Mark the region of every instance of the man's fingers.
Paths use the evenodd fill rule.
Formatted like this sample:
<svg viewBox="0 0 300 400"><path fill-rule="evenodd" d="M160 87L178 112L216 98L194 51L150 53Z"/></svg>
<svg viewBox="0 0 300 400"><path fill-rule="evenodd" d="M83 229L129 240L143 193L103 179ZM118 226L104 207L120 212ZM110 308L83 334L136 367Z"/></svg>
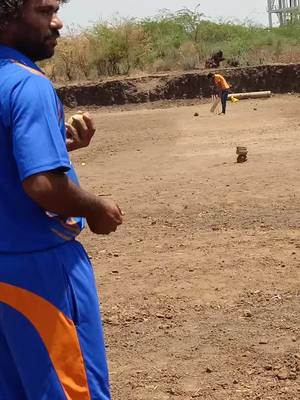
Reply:
<svg viewBox="0 0 300 400"><path fill-rule="evenodd" d="M66 135L67 139L70 139L74 141L78 141L78 133L76 129L71 125L67 123L65 123L66 131Z"/></svg>
<svg viewBox="0 0 300 400"><path fill-rule="evenodd" d="M118 209L121 216L125 216L125 212L123 212L119 206L117 205L119 204L116 205Z"/></svg>
<svg viewBox="0 0 300 400"><path fill-rule="evenodd" d="M86 125L91 132L92 130L93 134L94 134L96 130L93 119L92 118L89 113L84 113L83 116L84 122L85 120Z"/></svg>
<svg viewBox="0 0 300 400"><path fill-rule="evenodd" d="M77 130L83 145L88 146L95 132L95 128L92 120L89 114L85 112L82 116L82 120L78 121Z"/></svg>
<svg viewBox="0 0 300 400"><path fill-rule="evenodd" d="M74 118L73 122L74 126L73 125L74 128L77 132L78 143L78 147L84 147L88 146L95 132L95 129L93 128L93 124L89 116L82 115L82 118Z"/></svg>
<svg viewBox="0 0 300 400"><path fill-rule="evenodd" d="M76 129L80 132L79 133L82 131L88 131L88 127L84 118L82 117L83 118L78 119L80 118L75 118L74 117L73 122L75 129Z"/></svg>

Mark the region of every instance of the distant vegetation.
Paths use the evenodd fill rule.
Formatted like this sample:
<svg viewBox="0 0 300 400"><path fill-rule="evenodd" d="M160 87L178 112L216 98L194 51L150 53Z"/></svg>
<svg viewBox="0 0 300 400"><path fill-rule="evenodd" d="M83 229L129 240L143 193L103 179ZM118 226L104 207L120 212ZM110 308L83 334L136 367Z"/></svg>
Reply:
<svg viewBox="0 0 300 400"><path fill-rule="evenodd" d="M177 70L186 71L204 67L206 59L210 57L213 52L222 50L226 59L223 63L224 67L233 60L238 62L242 65L254 65L267 63L288 62L298 62L300 58L300 24L298 19L283 27L270 29L247 22L243 24L230 21L216 23L209 20L203 15L197 7L194 11L186 8L173 13L163 9L156 17L139 20L117 20L113 22L99 22L87 30L70 32L61 39L54 58L42 64L46 72L53 80L58 82L92 80L107 76L153 73Z"/></svg>

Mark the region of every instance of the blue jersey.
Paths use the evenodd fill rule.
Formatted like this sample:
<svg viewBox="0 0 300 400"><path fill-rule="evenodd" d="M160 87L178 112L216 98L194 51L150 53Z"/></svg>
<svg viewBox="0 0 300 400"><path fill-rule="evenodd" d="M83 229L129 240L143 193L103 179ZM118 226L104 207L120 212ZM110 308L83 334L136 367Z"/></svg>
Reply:
<svg viewBox="0 0 300 400"><path fill-rule="evenodd" d="M22 54L13 49L0 45L0 219L1 223L0 234L0 253L21 253L38 251L54 247L67 241L73 240L83 228L84 224L83 218L62 218L40 208L25 192L21 183L27 178L35 174L57 170L63 171L78 185L77 178L69 158L66 146L66 134L63 107L51 83L34 63Z"/></svg>

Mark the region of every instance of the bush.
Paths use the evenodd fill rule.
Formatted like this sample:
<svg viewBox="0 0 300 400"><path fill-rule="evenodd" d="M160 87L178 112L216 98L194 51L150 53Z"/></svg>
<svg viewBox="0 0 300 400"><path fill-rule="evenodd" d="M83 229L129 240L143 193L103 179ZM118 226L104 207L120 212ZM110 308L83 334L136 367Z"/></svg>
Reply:
<svg viewBox="0 0 300 400"><path fill-rule="evenodd" d="M255 25L248 21L243 24L232 21L213 22L204 17L198 6L193 10L184 8L174 13L163 9L156 17L139 20L131 19L122 19L112 22L97 22L91 29L78 32L70 32L61 39L54 58L41 64L47 73L54 81L65 80L81 80L94 79L102 76L127 75L136 71L168 71L176 69L188 70L196 68L205 63L205 59L209 58L213 52L222 50L227 60L236 60L242 65L250 65L274 62L296 62L300 53L300 27L299 18L295 18L288 24L279 28L269 29Z"/></svg>

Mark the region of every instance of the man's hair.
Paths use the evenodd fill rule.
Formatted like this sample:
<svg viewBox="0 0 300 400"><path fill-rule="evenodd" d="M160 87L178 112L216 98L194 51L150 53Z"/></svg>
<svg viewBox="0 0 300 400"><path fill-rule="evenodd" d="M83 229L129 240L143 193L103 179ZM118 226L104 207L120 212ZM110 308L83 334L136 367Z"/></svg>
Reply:
<svg viewBox="0 0 300 400"><path fill-rule="evenodd" d="M208 79L210 79L214 77L214 74L213 73L209 73L207 76Z"/></svg>
<svg viewBox="0 0 300 400"><path fill-rule="evenodd" d="M23 6L29 0L0 0L0 31L3 31L7 25L12 19L16 18L21 14ZM68 0L59 0L60 3L64 3L68 2Z"/></svg>

